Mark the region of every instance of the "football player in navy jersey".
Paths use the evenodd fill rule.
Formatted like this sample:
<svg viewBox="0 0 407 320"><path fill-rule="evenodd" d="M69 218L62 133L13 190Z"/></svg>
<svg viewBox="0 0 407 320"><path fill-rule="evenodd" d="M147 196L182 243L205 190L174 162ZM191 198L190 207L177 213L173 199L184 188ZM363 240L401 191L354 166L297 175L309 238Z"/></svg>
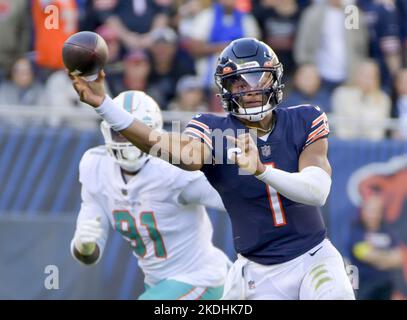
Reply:
<svg viewBox="0 0 407 320"><path fill-rule="evenodd" d="M331 185L331 168L327 158L329 126L326 115L316 106L302 105L285 108L276 108L282 97L282 66L273 50L264 43L252 38L243 38L231 42L219 56L215 77L224 108L229 114L225 117L201 114L191 120L183 133L156 132L116 106L103 87L104 75L103 70L95 82L87 82L80 78L72 76L73 85L83 101L89 104L117 131L142 150L162 157L186 170L202 170L214 188L218 191L231 218L234 242L238 257L230 271L225 286L223 299L354 299L354 293L340 254L326 237L326 230L319 207L325 204Z"/></svg>

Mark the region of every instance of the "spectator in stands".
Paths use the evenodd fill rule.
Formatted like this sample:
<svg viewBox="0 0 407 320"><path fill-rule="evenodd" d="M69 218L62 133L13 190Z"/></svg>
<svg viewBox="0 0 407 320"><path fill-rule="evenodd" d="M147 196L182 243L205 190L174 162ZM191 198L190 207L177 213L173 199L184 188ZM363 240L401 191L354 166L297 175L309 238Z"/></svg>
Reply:
<svg viewBox="0 0 407 320"><path fill-rule="evenodd" d="M380 87L380 72L377 63L373 60L366 60L359 65L355 70L354 81L348 86L343 86L336 89L332 98L332 112L341 119L335 124L334 131L338 137L345 139L356 139L354 138L378 140L385 137L385 127L381 126L382 121L390 117L391 107L391 102L388 96Z"/></svg>
<svg viewBox="0 0 407 320"><path fill-rule="evenodd" d="M81 21L86 13L86 11L88 8L89 3L93 2L93 0L76 0L76 2L78 10L78 17L79 21Z"/></svg>
<svg viewBox="0 0 407 320"><path fill-rule="evenodd" d="M327 113L331 112L330 100L330 96L327 90L321 88L321 80L317 69L315 65L311 64L304 64L297 69L294 76L294 87L292 91L288 92L287 97L279 106L286 107L307 103L317 105Z"/></svg>
<svg viewBox="0 0 407 320"><path fill-rule="evenodd" d="M301 10L302 10L311 5L312 2L315 2L315 0L296 0L297 4L300 6Z"/></svg>
<svg viewBox="0 0 407 320"><path fill-rule="evenodd" d="M195 72L194 62L187 52L183 51L178 45L178 37L174 30L170 28L161 28L153 31L151 35L153 42L153 44L150 50L151 56L151 70L149 78L150 92L151 95L163 109L167 108L168 104L175 96L176 84L181 77L188 74L194 74Z"/></svg>
<svg viewBox="0 0 407 320"><path fill-rule="evenodd" d="M47 118L47 124L53 126L59 126L63 124L67 124L72 127L87 128L96 127L98 122L97 119L92 121L86 120L82 120L79 115L82 114L88 114L92 116L91 110L89 110L88 106L80 101L78 96L72 86L71 81L65 70L59 70L52 73L47 79L45 86L45 104L50 107L51 107L50 114ZM76 117L74 119L70 119L58 116L59 110L65 114L70 113Z"/></svg>
<svg viewBox="0 0 407 320"><path fill-rule="evenodd" d="M112 15L119 1L117 0L86 0L86 6L84 12L80 17L80 30L92 31L95 30L100 26L104 24L109 16Z"/></svg>
<svg viewBox="0 0 407 320"><path fill-rule="evenodd" d="M398 14L394 0L378 0L374 1L368 0L358 0L357 3L363 12L365 17L362 22L365 22L369 36L369 56L378 61L381 72L381 80L382 86L386 91L390 92L391 84L391 77L400 69L402 61L400 34L400 27Z"/></svg>
<svg viewBox="0 0 407 320"><path fill-rule="evenodd" d="M40 80L45 82L47 77L54 71L64 69L62 58L62 52L63 44L67 38L78 31L78 9L75 0L52 0L48 1L32 0L32 13L34 25L34 47L36 55L35 60L38 69L36 73ZM47 10L51 5L57 8L57 10Z"/></svg>
<svg viewBox="0 0 407 320"><path fill-rule="evenodd" d="M186 75L179 80L176 87L176 98L169 106L169 110L172 111L200 112L207 112L208 108L207 104L205 100L205 96L202 83L198 77L189 75Z"/></svg>
<svg viewBox="0 0 407 320"><path fill-rule="evenodd" d="M322 78L322 86L332 92L334 89L352 76L352 72L361 60L367 56L367 43L368 37L364 25L360 22L358 28L345 28L345 16L343 0L329 0L326 2L319 2L312 5L305 10L300 20L294 50L294 57L297 64L312 63L316 65ZM359 20L364 18L360 15Z"/></svg>
<svg viewBox="0 0 407 320"><path fill-rule="evenodd" d="M181 38L189 38L193 32L195 18L200 12L210 6L211 2L210 0L202 1L204 0L185 0L180 2L176 8L174 13L175 15L173 22Z"/></svg>
<svg viewBox="0 0 407 320"><path fill-rule="evenodd" d="M114 91L116 87L113 82L118 82L120 83L123 72L123 63L122 58L124 55L124 49L121 43L118 35L114 29L110 27L106 24L105 24L98 27L95 32L101 35L105 39L108 49L109 54L107 63L104 68L106 75L106 81L111 85L109 85ZM114 96L120 93L115 91Z"/></svg>
<svg viewBox="0 0 407 320"><path fill-rule="evenodd" d="M175 0L154 0L154 3L159 6L169 9L171 9L169 8L175 5Z"/></svg>
<svg viewBox="0 0 407 320"><path fill-rule="evenodd" d="M203 11L197 16L192 30L191 39L188 44L188 48L191 53L197 60L196 66L198 75L202 80L205 88L210 89L213 85L213 77L217 54L222 51L229 42L238 38L245 37L253 37L260 38L260 31L257 23L254 17L250 14L243 13L235 9L237 0L220 0L213 3L211 7Z"/></svg>
<svg viewBox="0 0 407 320"><path fill-rule="evenodd" d="M169 22L168 14L169 10L169 6L160 5L157 0L139 0L137 1L119 1L113 16L111 16L105 21L108 25L115 29L125 47L130 50L141 49L147 49L151 47L152 43L151 32L157 28L162 28L168 26Z"/></svg>
<svg viewBox="0 0 407 320"><path fill-rule="evenodd" d="M50 75L47 80L45 86L45 90L46 104L54 108L64 108L65 110L70 109L74 112L75 110L82 109L86 109L86 105L80 102L79 98L72 86L69 78L65 70L59 70Z"/></svg>
<svg viewBox="0 0 407 320"><path fill-rule="evenodd" d="M32 66L30 61L26 58L18 58L12 65L8 80L6 80L0 84L0 104L13 105L22 105L26 106L33 105L40 105L44 103L44 93L42 85L35 80Z"/></svg>
<svg viewBox="0 0 407 320"><path fill-rule="evenodd" d="M97 33L104 39L107 45L108 49L108 59L107 64L113 64L121 61L122 58L124 54L124 51L119 39L120 39L119 36L115 30L107 25L108 24L105 24L100 26L94 31Z"/></svg>
<svg viewBox="0 0 407 320"><path fill-rule="evenodd" d="M24 0L1 0L0 5L0 81L10 72L9 68L17 57L26 53L29 49L31 29L30 31L29 10L28 1Z"/></svg>
<svg viewBox="0 0 407 320"><path fill-rule="evenodd" d="M295 65L293 57L293 50L294 42L299 20L300 8L295 0L257 0L254 4L253 14L256 18L261 28L264 41L271 46L278 56L284 67L284 76L290 78L295 69Z"/></svg>
<svg viewBox="0 0 407 320"><path fill-rule="evenodd" d="M124 64L122 73L116 77L107 80L109 88L113 96L115 96L124 91L129 90L136 90L145 91L146 93L150 93L148 85L148 79L151 69L150 60L148 56L144 51L140 50L134 50L127 54L124 58Z"/></svg>
<svg viewBox="0 0 407 320"><path fill-rule="evenodd" d="M350 241L351 263L358 267L359 277L359 288L356 293L359 300L387 300L391 298L393 290L392 270L400 268L402 263L401 253L394 235L390 231L388 227L383 223L384 211L385 210L384 199L380 191L376 190L370 194L366 195L360 209L358 220L352 226L350 232L351 237Z"/></svg>
<svg viewBox="0 0 407 320"><path fill-rule="evenodd" d="M395 111L395 115L399 118L400 122L400 128L393 136L396 138L403 139L407 140L407 69L405 68L399 71L396 75L394 82L395 94L394 105Z"/></svg>

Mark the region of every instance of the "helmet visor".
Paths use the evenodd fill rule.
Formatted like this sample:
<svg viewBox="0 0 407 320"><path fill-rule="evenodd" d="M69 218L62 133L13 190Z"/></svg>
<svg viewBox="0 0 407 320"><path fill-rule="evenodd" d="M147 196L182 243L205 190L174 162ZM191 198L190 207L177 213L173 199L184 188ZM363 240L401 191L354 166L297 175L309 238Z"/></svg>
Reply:
<svg viewBox="0 0 407 320"><path fill-rule="evenodd" d="M267 89L271 89L274 79L273 73L270 71L257 71L255 72L249 72L233 74L222 78L222 87L228 91L229 93L236 94L249 91L255 91Z"/></svg>
<svg viewBox="0 0 407 320"><path fill-rule="evenodd" d="M243 108L248 108L259 107L267 105L269 102L271 95L274 78L272 71L256 71L252 72L239 73L224 77L222 80L223 88L227 90L231 95L232 100L238 105Z"/></svg>

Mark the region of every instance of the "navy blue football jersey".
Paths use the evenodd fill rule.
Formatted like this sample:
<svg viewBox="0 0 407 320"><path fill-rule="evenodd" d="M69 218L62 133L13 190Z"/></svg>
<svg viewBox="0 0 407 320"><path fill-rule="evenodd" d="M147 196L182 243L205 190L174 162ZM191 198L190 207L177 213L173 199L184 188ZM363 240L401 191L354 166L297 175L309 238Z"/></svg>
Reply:
<svg viewBox="0 0 407 320"><path fill-rule="evenodd" d="M251 260L261 264L278 264L292 259L304 253L322 241L326 236L326 230L319 208L294 202L280 195L270 186L259 180L252 175L240 175L238 166L227 161L227 151L228 145L224 136L228 135L239 135L250 130L235 117L231 115L223 117L207 114L198 114L189 123L183 133L201 140L212 150L212 156L211 163L206 163L201 169L209 181L219 193L230 216L233 230L233 240L236 251ZM278 108L273 111L276 120L274 129L265 142L257 137L257 142L260 158L263 163L288 172L298 172L299 157L304 148L318 140L327 137L329 133L329 127L326 115L317 107L309 105L302 105L288 108ZM226 133L219 139L220 132Z"/></svg>

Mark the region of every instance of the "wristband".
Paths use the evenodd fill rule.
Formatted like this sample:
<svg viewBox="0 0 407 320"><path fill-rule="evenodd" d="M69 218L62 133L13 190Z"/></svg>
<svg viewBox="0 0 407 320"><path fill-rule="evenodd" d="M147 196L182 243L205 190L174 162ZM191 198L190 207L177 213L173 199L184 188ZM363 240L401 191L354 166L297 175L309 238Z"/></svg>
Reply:
<svg viewBox="0 0 407 320"><path fill-rule="evenodd" d="M118 132L125 129L129 127L134 120L134 116L122 108L118 107L110 97L106 94L104 101L99 107L95 108L95 111L110 125L112 129Z"/></svg>

